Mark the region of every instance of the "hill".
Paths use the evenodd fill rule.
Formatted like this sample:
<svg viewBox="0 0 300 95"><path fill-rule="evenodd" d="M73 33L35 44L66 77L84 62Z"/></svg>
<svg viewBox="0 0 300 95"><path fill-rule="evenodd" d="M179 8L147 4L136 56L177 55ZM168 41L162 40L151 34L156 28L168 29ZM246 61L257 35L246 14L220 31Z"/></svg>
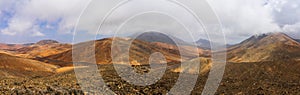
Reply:
<svg viewBox="0 0 300 95"><path fill-rule="evenodd" d="M162 33L156 32L147 32L145 33L140 34L142 35L137 36L137 38L136 39L148 42L158 42L165 43L169 44L176 45L176 43L179 45L191 45L191 43L186 42L180 39L173 36L167 35ZM136 35L135 33L134 35Z"/></svg>
<svg viewBox="0 0 300 95"><path fill-rule="evenodd" d="M55 40L42 40L34 44L41 45L45 45L54 44L58 44L59 42Z"/></svg>
<svg viewBox="0 0 300 95"><path fill-rule="evenodd" d="M164 43L156 42L149 42L138 40L134 40L131 45L130 48L129 52L130 58L129 58L131 63L134 64L148 64L148 62L149 58L152 53L159 52L163 54L168 62L178 62L182 61L179 54L178 47L176 46ZM80 43L73 46L75 50L81 49L82 52L85 52L85 54L94 53L91 51L90 50L95 47L96 60L98 64L108 64L112 63L111 53L112 44L113 40L117 40L120 46L125 46L126 44L129 40L129 38L107 38L95 41L95 46L93 41ZM199 54L203 55L208 52L197 48L185 47L182 49L186 52L182 55L184 56L183 61L191 59ZM68 50L68 51L58 54L45 57L45 59L57 60L67 62L72 62L72 50ZM116 48L115 50L119 53L116 55L112 55L115 58L122 58L126 53L121 51L120 48ZM93 59L94 56L88 55L80 55L80 57L84 57L85 61L83 62L88 62ZM196 52L191 50L198 50L201 52Z"/></svg>
<svg viewBox="0 0 300 95"><path fill-rule="evenodd" d="M267 33L269 34L256 35L249 38L239 44L233 46L228 49L228 58L230 62L256 62L267 61L286 60L298 60L300 57L300 44L287 35L283 33Z"/></svg>
<svg viewBox="0 0 300 95"><path fill-rule="evenodd" d="M27 58L35 58L44 57L56 54L61 53L70 49L71 49L71 45L69 44L59 43L58 41L52 40L43 40L41 41L40 41L34 44L20 48L19 49L11 50L13 52L18 56L24 57Z"/></svg>
<svg viewBox="0 0 300 95"><path fill-rule="evenodd" d="M26 46L28 45L18 44L10 44L0 43L0 50L12 50L21 48Z"/></svg>
<svg viewBox="0 0 300 95"><path fill-rule="evenodd" d="M202 57L198 58L196 58L183 63L183 64L187 64L189 65L185 65L181 66L182 65L174 66L176 67L171 70L174 72L180 72L178 73L184 72L182 73L197 74L205 75L210 71L212 64L211 59ZM198 65L200 61L200 67L199 69L198 67L199 71L195 71L198 69L194 67L197 63Z"/></svg>
<svg viewBox="0 0 300 95"><path fill-rule="evenodd" d="M196 41L196 43L199 47L207 49L210 49L211 48L210 41L209 41L205 39L198 39L200 40Z"/></svg>
<svg viewBox="0 0 300 95"><path fill-rule="evenodd" d="M41 62L33 60L22 58L5 54L1 53L0 54L0 78L12 78L25 77L29 77L46 76L54 73L54 71L57 67L53 65L51 65Z"/></svg>

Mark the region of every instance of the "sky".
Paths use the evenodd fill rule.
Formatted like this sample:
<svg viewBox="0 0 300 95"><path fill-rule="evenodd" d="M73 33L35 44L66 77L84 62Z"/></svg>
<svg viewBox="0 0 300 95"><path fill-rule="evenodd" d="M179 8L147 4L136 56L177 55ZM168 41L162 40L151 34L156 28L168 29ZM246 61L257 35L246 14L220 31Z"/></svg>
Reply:
<svg viewBox="0 0 300 95"><path fill-rule="evenodd" d="M89 0L0 0L0 43L30 43L45 39L51 39L61 41L59 42L71 43L73 39L73 32L80 15L89 3ZM215 11L222 25L222 29L228 43L237 43L253 35L272 32L283 32L295 38L300 38L300 0L208 0L209 4ZM121 7L120 12L123 17L135 8L130 6L135 4L141 6L145 6L148 4L132 3L131 4ZM171 5L169 6L175 10L164 10L167 11L171 11L173 15L177 15L183 19L192 20L189 15L181 16L182 12L177 12ZM114 35L108 29L106 33L99 33L100 37L109 37L109 35ZM97 25L97 23L93 24L86 24L87 27ZM111 20L118 22L120 20L112 17ZM101 11L104 6L100 6L97 11ZM170 20L165 20L171 22L170 26L172 26L174 22ZM199 37L205 34L194 34ZM161 6L168 6L161 2ZM197 31L201 31L201 29L194 29ZM183 35L181 34L172 33L176 35ZM185 22L193 24L195 22ZM153 20L144 20L150 22ZM173 29L178 31L181 29ZM91 31L87 29L84 31ZM178 10L182 10L179 7ZM176 27L175 23L174 27Z"/></svg>

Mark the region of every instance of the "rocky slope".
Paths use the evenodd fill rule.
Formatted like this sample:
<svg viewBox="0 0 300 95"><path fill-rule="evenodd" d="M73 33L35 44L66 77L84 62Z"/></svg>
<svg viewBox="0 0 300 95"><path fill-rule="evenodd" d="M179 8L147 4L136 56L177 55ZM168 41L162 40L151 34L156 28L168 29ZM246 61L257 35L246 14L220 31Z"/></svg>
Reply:
<svg viewBox="0 0 300 95"><path fill-rule="evenodd" d="M163 43L155 42L152 43L139 40L134 40L131 45L129 51L130 58L130 62L133 64L137 63L142 64L148 64L148 62L149 58L152 53L159 52L163 54L167 60L167 62L180 62L181 60L180 53L179 55L178 47L171 45ZM90 50L95 47L96 60L98 64L108 64L112 62L111 54L112 43L114 39L118 42L121 47L126 45L126 44L129 40L125 38L105 38L107 39L103 39L95 41L95 46L93 41L81 43L74 45L74 49L76 50L81 49L80 51L85 52L85 54L88 54L94 52ZM68 51L58 54L45 57L45 59L49 59L62 61L67 62L72 62L72 50L68 50ZM202 51L204 50L199 49L200 52L197 52L198 48L194 48L186 47L185 51L186 53L185 55L193 55L191 56L184 56L183 54L183 60L187 60L198 55L199 53L205 55L202 53L209 53L206 51ZM112 55L115 58L122 58L125 53L121 50L120 49L122 48L116 48L117 55ZM85 57L85 61L83 62L88 62L95 56L87 55L80 55L81 57ZM196 51L191 51L191 50L195 50ZM190 50L189 52L186 50Z"/></svg>
<svg viewBox="0 0 300 95"><path fill-rule="evenodd" d="M212 62L210 58L209 58L199 57L201 58L196 58L183 63L183 64L187 64L189 65L181 66L182 65L174 66L176 67L171 70L174 72L184 73L195 74L199 74L203 75L207 74L210 70L212 65ZM197 70L195 67L196 64L199 64L200 62L200 67L199 69L198 67L199 71L195 71Z"/></svg>
<svg viewBox="0 0 300 95"><path fill-rule="evenodd" d="M55 70L57 67L53 65L52 65L37 61L23 58L9 55L1 53L0 54L0 78L10 78L27 77L45 76L53 74Z"/></svg>
<svg viewBox="0 0 300 95"><path fill-rule="evenodd" d="M255 62L268 61L283 60L287 60L291 59L298 60L300 57L300 44L287 35L282 33L268 33L270 34L255 35L244 41L239 44L233 46L228 49L228 58L230 62Z"/></svg>
<svg viewBox="0 0 300 95"><path fill-rule="evenodd" d="M13 50L17 49L31 45L32 44L10 44L0 43L0 50Z"/></svg>
<svg viewBox="0 0 300 95"><path fill-rule="evenodd" d="M18 56L24 57L27 58L37 58L44 57L56 54L61 53L63 52L71 49L71 45L69 44L65 44L57 42L59 41L51 40L44 40L40 41L34 44L28 46L13 50L11 51L13 52Z"/></svg>
<svg viewBox="0 0 300 95"><path fill-rule="evenodd" d="M138 38L135 39L144 41L149 42L159 42L168 44L177 45L175 44L182 45L191 45L191 43L189 43L173 36L167 35L162 33L156 32L148 32L144 33L136 37Z"/></svg>

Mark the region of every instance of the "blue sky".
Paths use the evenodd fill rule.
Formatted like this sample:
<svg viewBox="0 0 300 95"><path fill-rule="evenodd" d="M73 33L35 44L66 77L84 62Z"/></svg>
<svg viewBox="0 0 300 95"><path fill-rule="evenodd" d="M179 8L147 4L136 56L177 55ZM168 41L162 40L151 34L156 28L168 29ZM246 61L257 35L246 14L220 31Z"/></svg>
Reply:
<svg viewBox="0 0 300 95"><path fill-rule="evenodd" d="M0 43L25 43L36 42L45 39L50 39L57 40L61 42L71 43L72 41L73 33L76 23L80 14L88 3L88 0L0 0ZM213 8L214 8L223 26L223 30L226 35L227 42L232 43L236 43L252 35L271 32L284 32L295 38L300 38L300 0L229 0L208 0ZM108 33L102 35L112 35ZM98 9L102 9L100 5Z"/></svg>
<svg viewBox="0 0 300 95"><path fill-rule="evenodd" d="M38 25L39 29L39 30L42 35L32 35L32 33L24 33L20 35L16 34L12 35L3 33L0 34L0 42L3 43L32 43L36 42L40 40L49 39L57 40L63 42L68 43L72 42L72 37L74 37L70 34L63 34L57 33L59 27L58 23L60 23L61 19L57 19L57 20L52 22L42 21L37 21L36 24ZM9 22L13 15L14 17L14 13L8 12L3 12L5 13L1 14L0 22L0 29L2 29L2 30L10 26L8 24ZM25 29L24 31L26 31ZM31 31L30 29L29 31Z"/></svg>
<svg viewBox="0 0 300 95"><path fill-rule="evenodd" d="M78 18L80 13L83 9L85 5L86 1L82 0L0 0L0 43L27 43L36 42L40 40L49 39L57 40L63 42L69 43L72 42L72 32L76 23L76 19Z"/></svg>

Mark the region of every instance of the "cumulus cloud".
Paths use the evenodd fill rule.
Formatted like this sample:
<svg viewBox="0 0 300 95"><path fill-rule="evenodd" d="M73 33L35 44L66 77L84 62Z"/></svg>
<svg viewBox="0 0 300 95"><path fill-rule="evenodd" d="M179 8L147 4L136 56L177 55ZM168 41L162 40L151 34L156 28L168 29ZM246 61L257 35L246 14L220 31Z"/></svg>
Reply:
<svg viewBox="0 0 300 95"><path fill-rule="evenodd" d="M0 14L3 15L11 15L10 17L6 19L7 21L7 27L1 30L2 35L3 34L12 35L23 35L25 34L33 36L44 36L43 30L41 25L45 24L45 26L50 27L58 27L57 32L60 33L70 33L73 28L80 13L86 5L88 1L84 0L20 0L1 0L0 3L0 11L3 12L8 12L5 14Z"/></svg>
<svg viewBox="0 0 300 95"><path fill-rule="evenodd" d="M300 20L300 13L299 9L300 11L300 5L299 7L300 1L298 0L281 0L281 2L273 0L271 0L269 4L273 9L274 20L281 26L288 25L289 23L289 25L298 23Z"/></svg>
<svg viewBox="0 0 300 95"><path fill-rule="evenodd" d="M98 34L105 35L112 35L116 32L117 28L123 24L127 27L131 27L125 29L122 27L125 31L121 33L120 31L117 36L128 36L133 35L137 33L153 31L162 32L171 36L174 36L183 40L190 41L194 41L199 39L201 35L204 35L206 33L198 33L202 31L201 23L200 25L192 14L182 7L177 4L171 3L166 0L134 0L116 8L112 12L111 8L115 7L118 3L107 2L107 4L101 3L104 5L88 6L93 9L85 11L89 12L88 15L83 15L80 23L81 27L76 27L83 32L87 31L91 34L95 34L103 18L101 18L109 12L111 12L107 17L103 23L101 28ZM191 39L195 37L195 40ZM88 38L93 38L91 37L85 37ZM92 3L98 3L97 2ZM185 25L185 27L182 26ZM86 39L89 40L91 39Z"/></svg>
<svg viewBox="0 0 300 95"><path fill-rule="evenodd" d="M227 42L232 43L237 43L252 35L271 32L284 32L296 38L300 38L300 0L208 0L220 19L224 33L226 34ZM31 36L46 36L45 29L55 30L57 34L71 34L72 31L82 10L83 10L90 0L0 0L0 21L2 22L0 25L0 33L4 35L22 35L27 34ZM88 33L93 33L97 29L99 24L100 19L95 19L99 11L102 11L104 6L97 6L94 14L92 14L85 19L86 22L95 21L94 23L83 23L85 28ZM194 22L188 22L192 21L191 16L183 12L178 12L179 9L172 8L172 10L165 10L171 12L177 17L179 17L186 20L182 22L188 23L189 29L203 32L202 29L193 26ZM138 11L136 7L130 5L126 5L130 7L123 6L119 11L122 15L116 17L124 17L134 10ZM113 23L119 23L119 18L112 18L111 21L113 27ZM103 35L111 35L111 30L107 29ZM141 7L146 7L146 4L131 4ZM193 36L204 36L204 32L199 34L194 33ZM164 6L164 3L159 3L158 6ZM186 35L184 34L174 34L175 35ZM176 26L173 30L178 30ZM171 27L172 23L167 25ZM163 8L157 7L158 8L164 10Z"/></svg>
<svg viewBox="0 0 300 95"><path fill-rule="evenodd" d="M291 35L289 36L293 36L291 37L298 39L300 38L300 22L297 22L299 23L288 25L290 24L284 25L285 26L281 29L283 29L283 31L289 34Z"/></svg>
<svg viewBox="0 0 300 95"><path fill-rule="evenodd" d="M300 1L298 0L281 0L281 2L275 1L276 0L271 0L269 5L273 8L273 18L276 22L282 29L282 31L286 33L295 38L299 39L300 37Z"/></svg>
<svg viewBox="0 0 300 95"><path fill-rule="evenodd" d="M225 32L228 42L236 43L241 41L246 38L255 34L258 34L272 32L284 32L295 38L300 38L300 33L299 35L300 27L300 15L300 1L298 0L229 0L231 1L225 0L210 0L212 6L216 11L220 18L221 22L223 26L223 31Z"/></svg>
<svg viewBox="0 0 300 95"><path fill-rule="evenodd" d="M272 15L272 9L266 6L265 7L266 1L260 0L229 0L231 1L225 0L212 0L211 4L213 8L214 8L220 19L223 26L223 30L226 35L228 42L231 42L236 43L241 41L241 39L245 39L245 38L255 34L258 34L270 32L275 32L280 30L280 28L274 21Z"/></svg>

